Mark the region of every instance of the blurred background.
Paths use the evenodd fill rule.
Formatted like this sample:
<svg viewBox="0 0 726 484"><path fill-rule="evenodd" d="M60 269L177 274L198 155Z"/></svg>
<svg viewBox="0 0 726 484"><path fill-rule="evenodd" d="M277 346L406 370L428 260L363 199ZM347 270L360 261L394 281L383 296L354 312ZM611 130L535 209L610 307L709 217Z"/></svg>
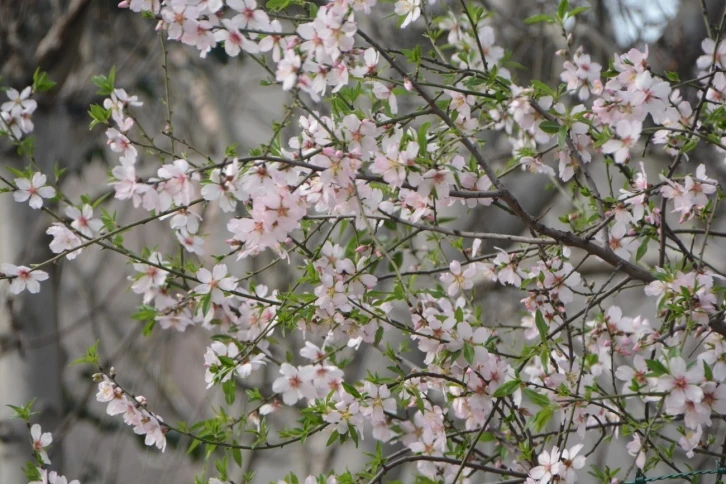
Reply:
<svg viewBox="0 0 726 484"><path fill-rule="evenodd" d="M104 364L113 364L125 385L148 398L152 408L169 422L193 422L210 417L213 407L224 402L220 390L205 391L203 357L210 333L193 327L183 333L157 328L144 338L142 324L131 318L142 299L128 290L132 267L118 254L86 249L74 262L54 265L38 296L12 296L0 282L0 403L20 405L37 396L35 407L45 431L53 431L52 468L84 483L123 483L156 484L189 483L207 471L198 455L185 455L187 443L170 436L166 454L149 447L117 418L106 417L104 405L95 402L96 385L90 380L91 368L67 365L97 339ZM88 104L103 102L90 78L116 67L117 85L145 101L137 120L150 133L161 133L166 119L161 45L154 21L116 7L117 0L0 0L0 85L20 89L32 82L32 74L39 65L58 85L40 98L35 116L36 158L42 172L50 174L55 166L67 169L60 186L75 204L83 192L95 198L108 191L107 172L118 162L106 148L101 127L89 132ZM168 43L174 132L203 153L221 159L227 146L237 144L241 154L271 139L271 122L282 119L288 98L277 86L260 86L266 74L248 58L229 59L219 50L200 60L197 50L174 42ZM712 23L719 23L724 0L594 0L569 3L592 7L574 26L574 46L584 45L594 60L606 66L613 53L650 42L650 62L655 71L677 71L682 79L692 78L702 39L706 37L701 3L706 5ZM486 21L496 29L496 44L505 48L522 68L512 70L520 85L532 78L558 84L562 60L553 53L565 45L559 30L542 24L527 26L522 20L534 14L555 11L557 2L534 0L474 0L493 15ZM243 468L256 471L254 482L276 481L292 470L302 477L329 470L358 469L362 452L375 446L370 438L357 450L350 446L325 448L326 434L278 452L245 452ZM48 216L16 203L7 194L0 196L0 261L18 264L36 263L49 258ZM30 455L26 430L21 422L8 419L11 410L0 406L0 484L25 483L21 468ZM403 31L395 29L395 20L379 21L394 11L391 4L380 4L370 19L357 18L365 31L388 47L409 48L422 39L414 24ZM515 175L506 181L527 208L553 207L552 214L562 214L569 201L537 177ZM481 292L479 302L492 322L519 324L521 292L493 286ZM179 250L163 220L124 234L129 248L156 247L165 254ZM520 234L520 223L496 210L474 211L458 223L469 230ZM208 239L207 253L225 252L226 219L208 208L202 232L219 235ZM294 267L276 265L273 273L266 272L256 281L275 288L295 278ZM382 366L378 354L361 351L355 365L345 370L351 378ZM708 164L710 176L726 182L721 154L697 150L692 157ZM124 222L138 219L143 213L110 198L102 205ZM23 168L23 161L8 142L0 139L0 167ZM643 313L641 291L633 291L616 301L628 316ZM505 139L490 138L488 146L503 167L512 151ZM669 162L665 154L648 152L648 172L654 177ZM276 431L293 421L295 415L282 412L270 421ZM237 274L265 265L265 257L247 260ZM277 369L269 367L257 375L268 387ZM158 165L142 161L142 176L151 175ZM449 7L440 0L430 8L439 15ZM405 480L411 470L401 466L396 477ZM714 231L724 230L723 216L714 223ZM722 256L709 261L723 269ZM597 280L599 266L592 268L591 279ZM708 256L718 255L718 246L709 249ZM324 102L316 108L326 113ZM450 2L458 13L459 2Z"/></svg>

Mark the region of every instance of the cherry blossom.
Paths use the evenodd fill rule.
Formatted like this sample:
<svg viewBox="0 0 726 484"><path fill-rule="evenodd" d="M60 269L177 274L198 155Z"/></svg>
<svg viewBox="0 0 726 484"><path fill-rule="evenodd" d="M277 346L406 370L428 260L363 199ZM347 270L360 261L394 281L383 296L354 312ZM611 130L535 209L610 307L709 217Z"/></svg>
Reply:
<svg viewBox="0 0 726 484"><path fill-rule="evenodd" d="M539 465L531 469L529 473L530 477L541 484L546 484L554 480L555 476L559 475L561 471L560 452L556 445L550 452L546 451L542 451L537 457L537 461Z"/></svg>
<svg viewBox="0 0 726 484"><path fill-rule="evenodd" d="M89 238L91 238L100 231L103 226L103 222L101 220L93 218L93 209L89 204L85 204L79 209L70 205L66 210L66 215L72 219L71 226L82 234Z"/></svg>
<svg viewBox="0 0 726 484"><path fill-rule="evenodd" d="M365 37L376 0L337 0L292 14L283 6L247 0L124 0L120 6L152 17L161 36L186 45L170 54L224 52L231 58L247 52L263 65L276 92L290 91L291 101L271 140L244 153L195 145L196 135L178 139L170 107L158 118L130 114L143 103L105 77L106 143L119 160L110 167L114 204L144 209L97 220L89 198L59 191L73 185L56 180L61 214L43 202L58 195L41 174L27 168L10 186L16 200L52 215L50 250L73 260L86 245L109 246L132 261L129 283L141 306L134 317L148 321L143 331L189 328L212 338L197 356L207 387L222 386L226 397L242 398L249 413L230 417L228 400L204 424L222 433L213 436L196 424L186 437L272 449L326 428L331 441L372 437L414 454L418 477L448 482L477 480L463 461L478 462L485 447L468 447L465 432L480 432L509 455L481 462L531 483L577 482L587 462L582 442L589 428L602 428L611 442L623 445L640 470L663 458L656 450L660 436L629 425L662 411L660 426L680 433L678 444L689 456L712 440L716 416L726 412L726 340L723 336L723 279L711 261L713 216L721 188L696 143L721 147L726 143L722 119L726 78L721 71L725 43L706 39L696 66L705 71L697 81L681 81L649 64L648 46L615 55L606 74L582 47L571 51L573 15L559 13L566 49L544 54L564 57L560 78L550 86L506 70L516 60L495 43L499 30L494 17L425 10L420 0L396 0L393 10L402 29L424 16L440 40L432 57L417 49L401 51ZM167 432L175 432L144 398L121 388L122 375L102 367L94 377L108 416L118 416L150 445L164 452ZM484 221L502 208L525 230L491 253L481 253L482 236L441 226L476 209ZM0 131L23 151L37 105L29 88L7 91L9 101L0 105ZM138 248L114 234L158 221L175 235L180 245ZM524 292L500 313L468 294L478 280ZM0 267L12 293L37 292L47 273L5 263ZM668 174L649 184L647 172L658 169L649 159L627 167L643 134L670 159ZM550 207L528 207L517 177L545 184L555 181L562 199ZM613 301L645 286L644 310L653 315L625 314ZM389 363L356 376L349 366L364 350ZM33 446L42 462L50 441L37 425L30 428ZM271 436L282 411L296 415L298 426ZM276 290L258 283L273 270L286 275ZM569 429L557 446L545 436L558 424ZM216 226L227 227L226 249L209 236ZM361 479L332 472L305 482ZM43 482L66 484L66 478L39 468ZM262 365L280 374L271 382L257 381ZM588 175L608 164L607 176L598 178L599 196ZM229 479L221 466L211 484ZM563 92L583 102L566 107ZM158 129L146 119L165 119L168 125ZM681 217L667 221L662 205ZM229 392L244 379L246 392ZM518 428L532 441L524 448ZM586 276L592 266L604 278ZM551 178L512 173L521 170Z"/></svg>
<svg viewBox="0 0 726 484"><path fill-rule="evenodd" d="M466 269L462 269L461 264L455 260L450 263L449 268L451 272L441 275L441 282L448 285L447 292L450 297L454 297L463 291L470 290L473 286L473 278L476 273L476 266L472 265L468 265Z"/></svg>
<svg viewBox="0 0 726 484"><path fill-rule="evenodd" d="M307 366L298 368L293 366L288 363L283 363L280 368L280 372L283 376L280 377L273 382L272 389L275 393L282 394L283 402L287 405L293 405L299 400L303 398L313 399L317 393L312 383L312 379L314 371L313 367Z"/></svg>
<svg viewBox="0 0 726 484"><path fill-rule="evenodd" d="M49 246L52 252L57 254L67 252L66 258L70 260L75 259L83 249L78 248L83 245L83 241L72 231L68 227L61 223L54 223L45 233L54 237Z"/></svg>
<svg viewBox="0 0 726 484"><path fill-rule="evenodd" d="M665 408L666 412L676 415L685 411L687 401L696 402L701 402L703 398L703 391L698 385L703 379L703 367L700 365L696 365L688 369L685 361L680 357L676 357L669 360L669 366L670 374L664 375L659 378L657 383L657 387L660 391L669 392L665 399Z"/></svg>
<svg viewBox="0 0 726 484"><path fill-rule="evenodd" d="M40 282L47 280L49 276L46 272L38 270L32 270L28 267L24 266L17 266L7 263L3 263L0 267L0 272L6 276L11 278L10 292L14 294L18 294L27 289L30 294L37 294L40 290Z"/></svg>
<svg viewBox="0 0 726 484"><path fill-rule="evenodd" d="M32 86L27 86L20 92L12 88L6 89L6 94L9 100L0 105L0 110L15 114L27 110L34 110L37 106L37 102L30 98L32 91Z"/></svg>
<svg viewBox="0 0 726 484"><path fill-rule="evenodd" d="M712 64L716 67L721 68L726 67L726 42L719 42L717 46L713 39L707 38L702 41L701 46L703 50L704 54L697 59L697 65L699 69L705 69L710 68Z"/></svg>
<svg viewBox="0 0 726 484"><path fill-rule="evenodd" d="M17 189L13 192L13 196L16 202L24 202L29 200L30 207L34 209L40 209L43 205L43 198L48 199L56 197L56 190L52 187L46 185L47 177L43 174L37 172L32 175L32 178L18 178L14 179Z"/></svg>
<svg viewBox="0 0 726 484"><path fill-rule="evenodd" d="M218 304L224 301L225 296L224 292L233 291L237 285L236 281L231 277L227 277L227 266L224 264L219 264L214 266L211 272L205 268L201 268L196 275L200 282L203 283L194 288L195 293L203 295L210 294L211 301Z"/></svg>
<svg viewBox="0 0 726 484"><path fill-rule="evenodd" d="M638 121L630 121L623 119L616 124L615 130L618 138L607 141L602 147L603 153L609 154L613 154L615 162L621 164L626 162L630 157L630 151L636 144L640 136L642 128L642 123Z"/></svg>
<svg viewBox="0 0 726 484"><path fill-rule="evenodd" d="M577 90L579 99L583 101L589 99L591 90L596 92L602 89L602 85L596 85L600 78L601 65L592 61L589 55L584 53L583 48L579 47L573 56L572 61L565 61L563 65L565 70L561 75L562 81L567 83L567 89L572 91Z"/></svg>
<svg viewBox="0 0 726 484"><path fill-rule="evenodd" d="M577 475L575 471L584 468L586 461L586 457L578 454L584 445L580 443L569 449L564 449L561 454L561 467L559 471L559 475L563 476L566 483L571 484L577 481Z"/></svg>
<svg viewBox="0 0 726 484"><path fill-rule="evenodd" d="M626 448L630 456L636 457L636 464L641 470L644 468L646 460L646 453L644 448L639 434L634 432L632 441L627 444Z"/></svg>
<svg viewBox="0 0 726 484"><path fill-rule="evenodd" d="M420 0L398 0L395 5L395 13L400 16L406 16L401 25L401 28L404 28L412 22L418 19L421 14Z"/></svg>
<svg viewBox="0 0 726 484"><path fill-rule="evenodd" d="M146 304L152 301L166 281L168 275L167 271L159 267L163 267L165 263L161 254L157 252L153 252L149 256L147 260L155 265L151 265L140 263L133 264L133 269L140 273L137 277L131 278L134 282L131 287L132 291L143 296L143 302Z"/></svg>
<svg viewBox="0 0 726 484"><path fill-rule="evenodd" d="M40 425L35 424L30 428L31 437L33 440L33 449L41 458L45 464L50 464L47 452L45 448L49 446L53 441L51 433L42 433Z"/></svg>

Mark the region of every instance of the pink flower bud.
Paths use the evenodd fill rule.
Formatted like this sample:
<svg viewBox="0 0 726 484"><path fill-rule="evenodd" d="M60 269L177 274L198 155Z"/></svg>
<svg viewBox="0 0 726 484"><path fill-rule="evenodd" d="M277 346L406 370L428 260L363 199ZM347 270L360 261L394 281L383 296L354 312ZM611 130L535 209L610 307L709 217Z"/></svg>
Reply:
<svg viewBox="0 0 726 484"><path fill-rule="evenodd" d="M370 249L368 245L362 245L358 247L355 250L356 253L360 254Z"/></svg>
<svg viewBox="0 0 726 484"><path fill-rule="evenodd" d="M123 0L118 4L118 8L127 8L129 7L129 3L128 0Z"/></svg>
<svg viewBox="0 0 726 484"><path fill-rule="evenodd" d="M411 80L407 77L405 78L404 79L404 86L406 90L410 92L413 88L413 86Z"/></svg>

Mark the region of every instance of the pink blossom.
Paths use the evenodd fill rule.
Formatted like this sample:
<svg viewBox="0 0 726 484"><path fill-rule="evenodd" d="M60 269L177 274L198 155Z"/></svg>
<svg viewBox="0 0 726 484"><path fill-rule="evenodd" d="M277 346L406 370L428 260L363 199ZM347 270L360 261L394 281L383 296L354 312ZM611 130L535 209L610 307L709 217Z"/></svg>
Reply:
<svg viewBox="0 0 726 484"><path fill-rule="evenodd" d="M15 179L15 184L17 188L12 194L16 202L24 202L29 200L30 207L34 209L40 209L43 204L43 198L48 199L52 198L56 196L56 192L54 188L46 185L46 176L36 171L30 180L26 178L19 178Z"/></svg>
<svg viewBox="0 0 726 484"><path fill-rule="evenodd" d="M14 294L19 294L26 289L32 294L37 294L40 290L40 282L47 280L49 276L46 272L38 270L31 271L30 267L22 266L17 266L7 263L3 263L0 267L0 272L6 276L11 277L10 292Z"/></svg>

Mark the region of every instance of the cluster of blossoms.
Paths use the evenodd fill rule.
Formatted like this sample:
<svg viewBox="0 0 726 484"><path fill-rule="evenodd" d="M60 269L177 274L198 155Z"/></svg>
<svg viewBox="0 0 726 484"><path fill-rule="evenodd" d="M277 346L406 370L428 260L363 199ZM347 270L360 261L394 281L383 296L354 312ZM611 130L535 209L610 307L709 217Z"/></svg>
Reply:
<svg viewBox="0 0 726 484"><path fill-rule="evenodd" d="M163 452L166 447L166 435L168 428L162 425L162 418L146 409L146 399L142 396L131 397L108 376L104 374L97 374L93 377L99 380L98 386L97 401L108 404L106 411L109 416L122 415L125 423L133 427L134 433L145 436L145 445L150 446L155 446Z"/></svg>
<svg viewBox="0 0 726 484"><path fill-rule="evenodd" d="M504 448L518 431L491 420L508 411L517 425L541 427L558 420L568 439L584 440L589 427L626 424L624 402L660 403L666 416L682 417L685 424L679 446L690 455L703 446L700 441L713 413L726 413L726 348L722 334L710 333L695 361L683 359L685 339L702 334L719 312L717 274L706 271L700 261L694 269L648 271L629 262L652 237L664 235L663 213L654 200L668 201L683 221L704 217L720 189L700 163L693 174L661 176L661 184L649 184L644 161L636 173L628 167L649 123L657 125L652 141L674 158L673 167L688 159L684 147L699 124L696 113L715 114L715 108L696 109L648 66L648 48L615 56L608 73L580 47L564 62L561 80L580 103L570 107L562 91L514 84L492 26L452 12L435 20L454 52L450 64L466 71L498 72L487 81L457 80L446 85L429 107L443 111L442 123L411 127L409 119L397 120L398 96L420 89L417 79L382 80L378 66L383 50L355 47L356 15L367 14L376 0L338 0L317 8L290 33L252 0L124 0L120 6L153 13L168 38L197 48L203 57L222 41L227 55L270 53L281 89L305 93L316 102L355 81L371 106L370 113L358 107L352 94L328 116L310 108L296 120L299 130L284 147L270 146L246 158L230 156L219 162L171 157L144 180L136 173L144 158L133 138L137 119L129 112L143 103L122 89L111 89L102 106L108 111L107 145L120 161L111 171L114 196L167 221L189 259L180 266L169 255L147 251L134 258L131 290L143 300L142 317L179 332L196 325L216 335L202 356L207 387L222 385L226 391L264 366L280 366L270 397L248 420L262 430L262 419L283 405L301 407L338 440L362 438L368 421L374 440L401 444L421 458L416 463L420 475L449 482L468 478L472 469L450 459L464 443L456 429L491 431L492 440ZM462 253L431 269L442 285L420 288L404 280L401 245L418 234L401 236L400 228L457 236L461 233L438 227L443 212L492 206L506 191L483 161L462 156L457 146L485 128L504 132L511 145L513 161L527 171L578 183L599 155L607 155L626 177L626 186L605 199L590 185L592 206L599 210L584 229L572 222L573 232L543 231L539 219L523 217L529 229L547 238L513 240L532 245L479 256L482 240L476 238L467 250L460 239L450 245ZM658 329L642 316L626 317L617 305L598 312L599 296L564 243L590 251L629 275L646 273L646 295L656 297L664 324ZM524 291L520 356L499 351L504 335L489 326L471 301L479 282L492 282ZM378 349L388 327L403 331L420 352L422 368L388 350L398 380L371 375L363 381L347 384L339 353L367 346ZM566 442L530 458L497 463L498 469L537 483L576 482L586 462L581 441L568 448ZM273 291L232 275L223 260L235 254L239 260L266 253L306 268L298 284L310 288L301 294ZM97 399L163 452L169 427L147 409L145 398L128 395L110 376L100 374ZM103 239L112 229L94 217L94 205L86 202L65 208L69 222L55 222L48 230L51 251L73 260L96 237ZM202 233L202 204L224 212L230 250L209 269L203 266L207 248ZM14 197L36 209L57 195L42 173L30 172L15 180ZM17 140L33 126L25 119L36 107L27 88L2 106L2 121ZM5 263L0 268L13 293L37 292L47 273ZM308 362L298 365L277 359L274 336L279 327L298 330L306 342L298 354ZM626 449L642 470L653 444L636 428ZM716 106L726 100L726 75L715 72L701 95ZM420 0L398 0L394 8L404 28L422 16ZM710 42L697 66L703 70L721 66L724 47ZM407 276L440 259L436 250L409 250L414 262ZM307 246L316 223L332 225L324 241L313 251ZM354 232L347 243L330 236L337 226ZM588 309L576 315L578 295L588 299ZM609 395L607 388L623 384L623 395ZM509 197L503 198L512 213L522 209ZM528 403L542 408L530 423ZM396 320L394 309L409 310L404 322ZM396 276L395 290L379 287ZM559 171L543 159L551 151ZM390 274L380 274L387 262Z"/></svg>
<svg viewBox="0 0 726 484"><path fill-rule="evenodd" d="M29 134L33 131L34 127L32 120L32 115L37 108L37 102L31 98L33 91L32 86L28 86L19 93L16 89L10 88L5 92L9 100L0 105L0 135L7 134L19 140L25 135Z"/></svg>
<svg viewBox="0 0 726 484"><path fill-rule="evenodd" d="M30 433L32 441L32 445L33 451L39 459L43 466L50 465L51 463L46 449L51 445L53 441L52 434L48 432L43 433L40 424L33 424L30 428ZM73 480L69 482L66 477L59 474L55 471L50 471L39 465L36 469L36 474L40 480L29 481L29 484L80 484L79 480Z"/></svg>

